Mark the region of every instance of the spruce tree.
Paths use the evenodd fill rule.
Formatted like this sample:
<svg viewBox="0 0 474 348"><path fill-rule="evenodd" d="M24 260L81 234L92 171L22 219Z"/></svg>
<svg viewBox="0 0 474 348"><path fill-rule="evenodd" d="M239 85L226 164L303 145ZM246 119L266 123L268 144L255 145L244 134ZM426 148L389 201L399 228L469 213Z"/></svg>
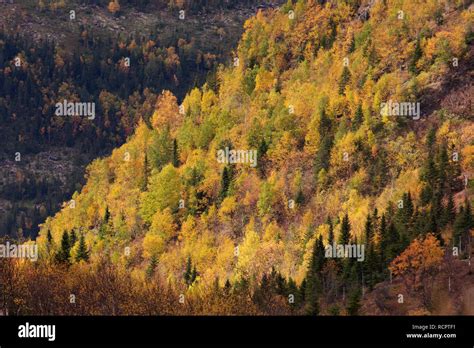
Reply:
<svg viewBox="0 0 474 348"><path fill-rule="evenodd" d="M69 240L70 246L71 248L74 247L75 244L77 240L77 238L74 228L72 231L71 229Z"/></svg>
<svg viewBox="0 0 474 348"><path fill-rule="evenodd" d="M100 227L99 228L98 235L99 239L103 239L106 236L107 232L107 224L105 223L101 223Z"/></svg>
<svg viewBox="0 0 474 348"><path fill-rule="evenodd" d="M366 278L366 282L368 285L371 290L378 281L379 279L378 268L379 270L379 262L376 251L375 250L375 246L371 243L368 248L366 264L366 272L365 270Z"/></svg>
<svg viewBox="0 0 474 348"><path fill-rule="evenodd" d="M47 238L46 236L47 241L46 245L48 253L53 249L53 238L50 230L48 228L47 234Z"/></svg>
<svg viewBox="0 0 474 348"><path fill-rule="evenodd" d="M377 231L377 230L379 226L379 222L378 209L376 208L375 207L372 216L372 226L373 232Z"/></svg>
<svg viewBox="0 0 474 348"><path fill-rule="evenodd" d="M48 228L48 232L46 234L46 246L48 250L48 252L52 249L53 245L53 235L52 237L51 232Z"/></svg>
<svg viewBox="0 0 474 348"><path fill-rule="evenodd" d="M307 283L306 278L304 278L299 288L299 292L302 303L305 303L306 301L306 285Z"/></svg>
<svg viewBox="0 0 474 348"><path fill-rule="evenodd" d="M346 213L343 218L341 225L341 231L339 240L339 244L345 245L349 244L350 238L350 232L351 228L349 219L348 214L349 213Z"/></svg>
<svg viewBox="0 0 474 348"><path fill-rule="evenodd" d="M227 196L230 184L231 179L230 174L230 172L227 166L223 169L221 180L221 189L219 195L220 201L223 201L226 196Z"/></svg>
<svg viewBox="0 0 474 348"><path fill-rule="evenodd" d="M83 234L81 234L79 240L79 244L76 255L76 262L78 262L82 260L87 262L89 258L89 253L86 246L85 239Z"/></svg>
<svg viewBox="0 0 474 348"><path fill-rule="evenodd" d="M315 243L315 244L313 248L313 253L311 262L310 267L310 271L311 273L319 276L324 266L326 260L325 255L325 249L324 247L322 235L321 234Z"/></svg>
<svg viewBox="0 0 474 348"><path fill-rule="evenodd" d="M339 89L338 88L339 95L344 95L345 93L345 88L348 83L349 83L351 75L350 71L347 66L344 66L343 71L339 80L339 85L338 83Z"/></svg>
<svg viewBox="0 0 474 348"><path fill-rule="evenodd" d="M431 210L439 224L440 228L444 226L442 222L444 214L443 203L442 205L443 195L441 187L437 187L433 195L431 205Z"/></svg>
<svg viewBox="0 0 474 348"><path fill-rule="evenodd" d="M424 234L427 232L427 227L429 220L429 216L426 210L423 209L421 210L417 208L415 211L413 218L414 223L413 224L413 235L415 238Z"/></svg>
<svg viewBox="0 0 474 348"><path fill-rule="evenodd" d="M319 313L319 304L318 295L316 291L311 292L305 291L308 293L305 295L306 309L306 314L312 316L317 316Z"/></svg>
<svg viewBox="0 0 474 348"><path fill-rule="evenodd" d="M414 206L410 192L408 192L403 195L403 212L402 217L403 215L403 221L405 224L409 224L414 212Z"/></svg>
<svg viewBox="0 0 474 348"><path fill-rule="evenodd" d="M362 125L363 121L363 113L362 104L359 103L359 104L356 110L353 120L353 129L356 130Z"/></svg>
<svg viewBox="0 0 474 348"><path fill-rule="evenodd" d="M325 107L321 107L320 111L319 112L320 120L319 129L318 129L320 136L324 136L326 134L330 133L332 128L332 123L331 119L327 116Z"/></svg>
<svg viewBox="0 0 474 348"><path fill-rule="evenodd" d="M195 264L191 273L191 284L193 284L197 278L198 273Z"/></svg>
<svg viewBox="0 0 474 348"><path fill-rule="evenodd" d="M257 153L258 155L258 162L257 167L258 165L260 175L262 175L263 176L265 168L265 157L268 150L268 145L265 140L266 139L262 139L258 145Z"/></svg>
<svg viewBox="0 0 474 348"><path fill-rule="evenodd" d="M365 227L365 240L367 255L364 269L366 274L367 285L368 284L370 288L374 285L377 279L377 274L378 262L377 257L374 246L372 241L374 233L374 229L373 222L377 217L377 212L373 216L367 215Z"/></svg>
<svg viewBox="0 0 474 348"><path fill-rule="evenodd" d="M280 272L276 272L275 278L276 288L276 293L280 295L284 295L285 297L287 290L287 283L285 278L284 278ZM273 269L272 267L272 275L273 273L274 267Z"/></svg>
<svg viewBox="0 0 474 348"><path fill-rule="evenodd" d="M100 224L98 233L99 239L103 239L109 232L110 218L110 212L108 206L106 206L106 207L103 219L101 224Z"/></svg>
<svg viewBox="0 0 474 348"><path fill-rule="evenodd" d="M369 38L369 47L367 51L367 59L370 67L374 67L378 64L379 60L379 59L375 45L376 44L372 44L371 40Z"/></svg>
<svg viewBox="0 0 474 348"><path fill-rule="evenodd" d="M316 315L319 313L318 296L322 290L322 271L326 260L325 257L325 250L321 234L315 243L313 248L313 252L308 272L306 279L306 296L305 294L306 302L306 311L308 315Z"/></svg>
<svg viewBox="0 0 474 348"><path fill-rule="evenodd" d="M60 250L57 252L56 257L56 261L59 263L66 263L66 264L70 262L70 250L69 235L67 231L64 231L62 236Z"/></svg>
<svg viewBox="0 0 474 348"><path fill-rule="evenodd" d="M406 235L410 235L412 228L412 219L414 211L414 207L411 196L411 192L404 193L401 201L403 205L398 207L396 214L396 218L397 226L399 229L401 234Z"/></svg>
<svg viewBox="0 0 474 348"><path fill-rule="evenodd" d="M172 163L174 167L179 167L180 163L179 156L177 140L175 139L173 139L173 152Z"/></svg>
<svg viewBox="0 0 474 348"><path fill-rule="evenodd" d="M451 189L448 194L448 197L445 209L444 208L443 221L444 225L449 224L453 224L455 220L456 216L456 210L453 195Z"/></svg>
<svg viewBox="0 0 474 348"><path fill-rule="evenodd" d="M258 153L259 157L263 157L266 153L268 150L268 146L265 140L266 139L262 139L259 144L258 149Z"/></svg>
<svg viewBox="0 0 474 348"><path fill-rule="evenodd" d="M399 233L396 228L395 223L391 222L388 229L387 234L387 240L385 244L387 245L387 255L386 259L387 263L391 261L392 259L396 257L403 248L400 237Z"/></svg>
<svg viewBox="0 0 474 348"><path fill-rule="evenodd" d="M150 262L146 270L145 274L147 279L151 279L155 272L156 267L158 262L156 255L152 255Z"/></svg>
<svg viewBox="0 0 474 348"><path fill-rule="evenodd" d="M441 232L434 210L430 211L430 218L429 227L427 232L429 233L433 233L439 241L441 246L445 245L444 244L444 241L441 235Z"/></svg>
<svg viewBox="0 0 474 348"><path fill-rule="evenodd" d="M110 217L110 212L108 206L107 206L105 211L104 218L103 220L106 225L109 221Z"/></svg>
<svg viewBox="0 0 474 348"><path fill-rule="evenodd" d="M347 313L351 316L355 316L359 315L359 311L361 306L360 302L361 296L361 291L359 287L358 287L353 290L349 296L349 299L347 309Z"/></svg>
<svg viewBox="0 0 474 348"><path fill-rule="evenodd" d="M297 193L295 201L298 205L302 205L303 204L305 199L304 196L303 192L302 192L301 188L299 188Z"/></svg>
<svg viewBox="0 0 474 348"><path fill-rule="evenodd" d="M438 161L437 170L437 185L442 197L444 194L444 189L448 183L449 163L449 157L447 149L447 146L445 142L443 142L440 147L438 154L437 163Z"/></svg>
<svg viewBox="0 0 474 348"><path fill-rule="evenodd" d="M432 126L429 130L426 139L426 143L428 150L432 156L434 150L434 146L436 143L436 127Z"/></svg>
<svg viewBox="0 0 474 348"><path fill-rule="evenodd" d="M190 286L192 283L193 271L191 258L192 257L188 256L186 265L186 269L184 274L184 278L186 285Z"/></svg>
<svg viewBox="0 0 474 348"><path fill-rule="evenodd" d="M315 174L318 175L322 169L328 171L332 145L333 147L333 136L331 132L332 128L332 122L330 118L326 114L325 108L323 106L320 111L320 122L318 130L321 138L320 146L318 150L314 161L315 167Z"/></svg>
<svg viewBox="0 0 474 348"><path fill-rule="evenodd" d="M371 243L373 233L372 220L370 215L371 214L367 215L365 226L365 242L367 246L368 247Z"/></svg>
<svg viewBox="0 0 474 348"><path fill-rule="evenodd" d="M295 296L294 297L294 302L292 303L290 302L289 304L291 308L297 307L300 305L301 301L302 300L295 281L290 277L289 276L287 288L287 292L286 296L287 298L291 295Z"/></svg>
<svg viewBox="0 0 474 348"><path fill-rule="evenodd" d="M264 273L261 279L259 284L255 287L254 291L254 295L253 297L254 301L259 307L264 309L267 305L269 301L271 291L270 286L270 282L266 273Z"/></svg>
<svg viewBox="0 0 474 348"><path fill-rule="evenodd" d="M416 65L419 60L422 56L423 53L421 47L420 42L420 38L418 37L412 57L409 64L409 70L412 74L416 74L418 71L418 69Z"/></svg>
<svg viewBox="0 0 474 348"><path fill-rule="evenodd" d="M228 294L228 292L229 294L232 287L231 283L230 283L229 279L227 279L224 285L224 292Z"/></svg>
<svg viewBox="0 0 474 348"><path fill-rule="evenodd" d="M322 169L327 170L329 168L329 164L331 151L333 144L333 137L329 134L325 134L322 138L320 146L316 154L315 161L315 175L319 174Z"/></svg>

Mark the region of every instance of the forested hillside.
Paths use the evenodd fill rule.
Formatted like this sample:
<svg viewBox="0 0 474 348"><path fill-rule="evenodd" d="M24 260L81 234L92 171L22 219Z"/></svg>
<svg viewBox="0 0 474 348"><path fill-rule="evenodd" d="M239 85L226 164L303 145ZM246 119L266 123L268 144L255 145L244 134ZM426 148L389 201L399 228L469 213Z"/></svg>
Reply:
<svg viewBox="0 0 474 348"><path fill-rule="evenodd" d="M0 152L0 236L5 234L36 237L38 230L37 225L59 210L61 202L82 187L85 165L99 156L108 155L113 148L122 145L133 132L140 118L147 119L151 116L157 96L164 89L172 91L181 100L188 90L213 79L218 64L228 61L242 33L242 23L255 12L255 5L251 1L233 2L232 6L193 2L193 11L184 3L177 4L162 2L121 2L119 7L103 6L106 2L62 1L28 1L0 4L0 136L3 140ZM64 100L94 103L96 118L65 118L55 114L55 104ZM55 168L49 173L42 171L41 167Z"/></svg>
<svg viewBox="0 0 474 348"><path fill-rule="evenodd" d="M169 91L160 92L154 105L141 104L137 97L135 114L138 124L126 142L105 158L95 160L87 169L86 185L65 202L62 210L43 224L37 242L42 257L37 263L3 264L4 268L19 274L5 301L10 310L24 314L272 314L340 315L377 314L473 314L472 305L467 305L466 293L474 288L474 280L470 270L473 230L474 125L473 120L474 17L472 1L400 0L372 1L340 1L290 0L280 8L261 11L245 23L245 30L231 63L220 67L215 78L187 93L182 103ZM356 257L327 253L332 245L358 245L366 251ZM118 124L120 118L114 117L103 107L100 118ZM117 84L118 89L136 88L133 80ZM135 83L145 86L151 75L146 72ZM87 64L77 61L77 67L86 71ZM77 302L70 304L69 295L74 294Z"/></svg>

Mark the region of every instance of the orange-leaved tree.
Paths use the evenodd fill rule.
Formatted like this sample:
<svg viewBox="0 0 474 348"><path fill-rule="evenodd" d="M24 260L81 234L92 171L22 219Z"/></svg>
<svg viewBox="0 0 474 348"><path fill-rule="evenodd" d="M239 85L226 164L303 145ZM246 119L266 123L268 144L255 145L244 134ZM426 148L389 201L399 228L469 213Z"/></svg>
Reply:
<svg viewBox="0 0 474 348"><path fill-rule="evenodd" d="M423 237L419 237L413 241L402 253L391 262L389 269L395 277L400 276L403 280L405 286L408 293L413 293L419 290L422 290L423 302L426 307L430 307L431 301L431 293L436 275L443 257L443 252L438 239L431 233Z"/></svg>
<svg viewBox="0 0 474 348"><path fill-rule="evenodd" d="M115 15L120 11L120 5L118 0L114 0L109 3L108 8L109 12L110 12Z"/></svg>

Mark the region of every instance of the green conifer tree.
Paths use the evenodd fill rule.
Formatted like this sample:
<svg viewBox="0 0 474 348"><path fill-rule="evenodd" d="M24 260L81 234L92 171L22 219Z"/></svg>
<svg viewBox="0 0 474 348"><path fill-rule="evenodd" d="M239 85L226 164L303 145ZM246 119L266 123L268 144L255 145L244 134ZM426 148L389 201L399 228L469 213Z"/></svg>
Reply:
<svg viewBox="0 0 474 348"><path fill-rule="evenodd" d="M420 38L418 37L412 57L409 64L409 70L412 74L416 74L418 73L418 69L416 65L419 60L422 56L423 53L422 50L420 42Z"/></svg>
<svg viewBox="0 0 474 348"><path fill-rule="evenodd" d="M350 80L351 75L350 71L347 66L344 66L343 71L339 80L338 89L339 95L344 95L345 93L345 88L349 82Z"/></svg>
<svg viewBox="0 0 474 348"><path fill-rule="evenodd" d="M191 258L189 255L187 259L186 267L184 275L184 278L186 285L190 286L192 283L193 271Z"/></svg>
<svg viewBox="0 0 474 348"><path fill-rule="evenodd" d="M362 105L360 102L359 104L354 115L353 122L353 129L356 130L362 125L364 119Z"/></svg>
<svg viewBox="0 0 474 348"><path fill-rule="evenodd" d="M361 291L359 287L358 287L353 290L349 296L348 304L347 309L347 313L351 316L355 316L359 315L359 311L361 306L360 299L361 301Z"/></svg>
<svg viewBox="0 0 474 348"><path fill-rule="evenodd" d="M152 255L150 262L145 272L146 279L151 279L153 276L155 272L156 267L158 263L158 259L157 259L156 255Z"/></svg>
<svg viewBox="0 0 474 348"><path fill-rule="evenodd" d="M89 259L89 253L86 246L84 234L81 234L79 240L79 244L76 255L76 262L85 261L87 262Z"/></svg>
<svg viewBox="0 0 474 348"><path fill-rule="evenodd" d="M346 213L343 218L341 225L341 231L339 239L339 244L345 245L349 244L350 238L350 232L351 228L349 218L347 213Z"/></svg>
<svg viewBox="0 0 474 348"><path fill-rule="evenodd" d="M70 246L71 248L74 247L75 244L77 240L77 238L75 230L73 230L75 229L71 230L69 240Z"/></svg>
<svg viewBox="0 0 474 348"><path fill-rule="evenodd" d="M67 264L70 262L70 248L69 235L67 231L64 231L62 236L60 248L59 250L56 254L56 260L58 263Z"/></svg>
<svg viewBox="0 0 474 348"><path fill-rule="evenodd" d="M47 235L47 242L50 246L51 245L53 240L52 235L50 230L48 228Z"/></svg>
<svg viewBox="0 0 474 348"><path fill-rule="evenodd" d="M180 163L179 157L178 144L176 139L173 139L173 152L172 163L174 167L179 167Z"/></svg>
<svg viewBox="0 0 474 348"><path fill-rule="evenodd" d="M227 196L230 185L231 178L230 176L229 169L226 167L225 166L222 173L221 182L221 189L219 195L220 201L225 200L223 199Z"/></svg>
<svg viewBox="0 0 474 348"><path fill-rule="evenodd" d="M318 299L320 294L322 290L322 285L321 281L322 277L322 271L326 260L325 257L325 250L321 234L314 245L312 257L308 271L306 279L306 288L305 286L306 294L305 296L306 300L306 311L308 315L319 315L319 310Z"/></svg>
<svg viewBox="0 0 474 348"><path fill-rule="evenodd" d="M454 198L451 190L449 190L447 196L447 200L446 205L443 210L443 214L441 218L442 226L451 225L454 223L456 216L456 210L454 200Z"/></svg>

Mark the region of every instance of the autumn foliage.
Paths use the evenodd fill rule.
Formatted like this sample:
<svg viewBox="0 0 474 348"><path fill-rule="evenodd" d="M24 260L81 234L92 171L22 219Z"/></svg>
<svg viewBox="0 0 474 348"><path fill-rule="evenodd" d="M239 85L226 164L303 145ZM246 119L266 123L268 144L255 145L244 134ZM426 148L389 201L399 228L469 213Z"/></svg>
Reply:
<svg viewBox="0 0 474 348"><path fill-rule="evenodd" d="M444 253L437 238L433 234L429 234L424 237L417 238L398 256L390 264L389 268L393 276L402 278L408 293L412 293L417 290L422 290L425 296L429 296L428 293L431 289L433 279L439 271L443 258Z"/></svg>
<svg viewBox="0 0 474 348"><path fill-rule="evenodd" d="M472 187L461 182L462 174L471 171L473 130L465 116L432 104L435 109L422 121L380 114L380 104L387 100L414 101L432 96L433 81L449 81L454 55L464 61L472 59L467 46L472 44L472 12L452 4L452 14L444 21L438 17L445 9L436 1L385 1L371 2L370 16L360 15L358 2L321 2L300 0L273 11L261 11L247 22L233 65L219 68L216 79L190 91L182 102L165 90L157 97L150 117L141 117L126 143L89 165L86 185L72 196L76 208L66 207L43 224L37 241L42 251L42 266L25 272L45 272L35 276L56 281L55 266L65 275L68 289L79 288L86 297L94 280L101 284L96 293L106 301L90 299L83 313L254 314L361 315L363 296L392 275L402 278L410 294L422 293L429 308L433 279L449 244L461 240L460 256L469 257L469 234L474 225L471 211ZM83 230L90 257L87 262L64 262L54 266L54 255L61 251L63 234ZM215 158L219 149L257 150L259 164L254 168L246 163L221 163ZM335 243L365 245L364 260L328 258L324 248ZM31 314L38 305L32 296L20 310ZM167 66L179 65L172 52L167 52ZM74 261L78 242L66 251ZM396 17L399 8L408 14L403 20ZM182 293L186 298L184 306L175 303ZM102 95L105 102L114 98ZM69 274L60 267L70 267ZM133 304L132 298L142 299Z"/></svg>

